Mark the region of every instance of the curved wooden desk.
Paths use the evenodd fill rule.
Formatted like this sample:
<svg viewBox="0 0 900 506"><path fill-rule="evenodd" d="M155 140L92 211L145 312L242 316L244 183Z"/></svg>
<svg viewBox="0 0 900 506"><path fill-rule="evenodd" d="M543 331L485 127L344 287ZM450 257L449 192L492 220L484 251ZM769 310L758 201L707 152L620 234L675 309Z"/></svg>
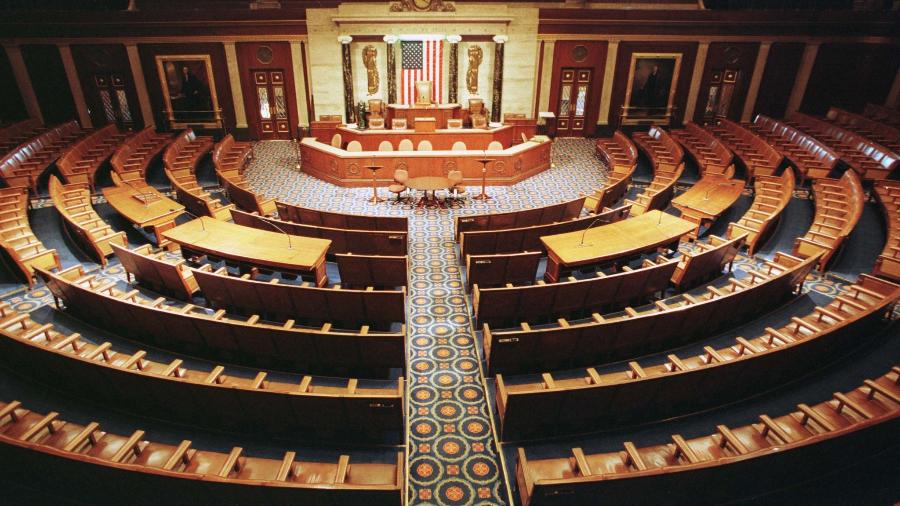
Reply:
<svg viewBox="0 0 900 506"><path fill-rule="evenodd" d="M184 206L168 198L151 186L146 186L138 188L127 185L108 187L103 188L102 192L108 203L120 214L128 220L139 227L153 229L156 236L157 244L161 243L162 237L161 232L173 227L175 218L183 212Z"/></svg>
<svg viewBox="0 0 900 506"><path fill-rule="evenodd" d="M708 176L703 178L684 193L673 200L671 204L682 212L682 218L696 224L695 230L691 234L692 239L699 235L699 229L713 221L735 203L743 191L745 182L743 180L729 179L713 176Z"/></svg>
<svg viewBox="0 0 900 506"><path fill-rule="evenodd" d="M658 210L653 210L639 216L585 230L541 237L542 242L548 251L548 260L544 279L548 282L557 283L563 273L579 266L606 263L663 246L677 245L681 237L694 229L694 224Z"/></svg>
<svg viewBox="0 0 900 506"><path fill-rule="evenodd" d="M324 286L328 283L325 268L325 256L331 244L331 240L290 235L276 231L268 231L242 226L208 217L201 217L163 232L165 238L182 246L185 253L191 251L214 255L218 257L230 259L253 266L258 266L289 273L305 273L314 275L316 286ZM290 239L291 249L287 248Z"/></svg>

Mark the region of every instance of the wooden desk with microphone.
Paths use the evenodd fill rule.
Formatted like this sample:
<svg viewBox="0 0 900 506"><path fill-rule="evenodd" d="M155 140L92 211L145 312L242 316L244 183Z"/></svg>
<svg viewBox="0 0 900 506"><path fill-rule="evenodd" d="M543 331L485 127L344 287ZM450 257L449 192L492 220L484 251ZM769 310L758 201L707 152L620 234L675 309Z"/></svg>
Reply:
<svg viewBox="0 0 900 506"><path fill-rule="evenodd" d="M566 273L577 267L607 263L664 246L669 247L676 247L682 236L691 232L695 227L694 223L670 215L661 211L655 210L639 216L585 230L541 237L541 240L548 252L548 260L544 280L555 284Z"/></svg>

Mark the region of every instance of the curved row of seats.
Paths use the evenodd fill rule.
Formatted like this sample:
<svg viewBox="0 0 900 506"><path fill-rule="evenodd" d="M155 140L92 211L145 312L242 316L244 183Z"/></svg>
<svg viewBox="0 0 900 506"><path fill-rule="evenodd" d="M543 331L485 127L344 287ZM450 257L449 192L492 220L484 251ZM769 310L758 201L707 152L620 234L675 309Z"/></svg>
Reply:
<svg viewBox="0 0 900 506"><path fill-rule="evenodd" d="M60 490L78 490L79 499L101 503L158 504L161 499L160 491L178 490L178 496L199 503L300 504L364 504L375 506L401 504L405 490L403 453L387 462L353 463L349 455L341 455L336 463L297 460L297 452L287 451L281 459L248 455L242 447L235 447L228 453L194 448L190 439L174 444L148 440L143 429L126 436L105 431L97 421L84 425L63 420L57 412L41 413L28 410L18 401L0 402L0 457L5 462L17 462L16 466L6 466L7 477L38 486L45 486Z"/></svg>
<svg viewBox="0 0 900 506"><path fill-rule="evenodd" d="M230 200L241 210L266 216L274 216L277 211L274 199L260 197L251 190L249 184L243 177L244 166L252 155L252 143L247 142L239 143L229 134L213 147L212 158L216 173Z"/></svg>
<svg viewBox="0 0 900 506"><path fill-rule="evenodd" d="M143 183L150 163L159 156L173 139L172 135L168 133L157 133L154 127L147 127L127 139L115 152L110 159L110 164L113 170L119 177L123 181L130 183L134 182Z"/></svg>
<svg viewBox="0 0 900 506"><path fill-rule="evenodd" d="M130 134L125 132L120 132L116 124L111 124L92 132L80 139L68 148L59 158L56 163L58 169L65 181L70 184L84 184L93 189L96 172L100 167L126 140Z"/></svg>
<svg viewBox="0 0 900 506"><path fill-rule="evenodd" d="M770 144L749 130L737 123L726 119L721 119L714 125L709 125L705 128L710 132L741 159L748 171L748 177L753 178L760 176L773 176L782 165L784 156Z"/></svg>
<svg viewBox="0 0 900 506"><path fill-rule="evenodd" d="M152 415L165 409L167 419L220 430L264 433L297 439L326 438L343 441L373 439L382 442L381 438L391 432L396 439L403 431L403 408L404 382L402 378L385 387L363 386L353 377L343 386L303 376L298 383L284 379L273 379L263 370L250 375L244 370L231 375L224 365L216 365L210 370L200 369L177 358L168 362L151 361L145 350L118 352L110 342L93 343L77 334L61 333L51 323L41 324L3 304L0 308L0 347L3 359L9 367L44 384L93 401L99 401L142 415ZM226 412L229 416L215 416Z"/></svg>
<svg viewBox="0 0 900 506"><path fill-rule="evenodd" d="M39 135L47 130L42 121L35 118L29 118L7 125L0 129L0 154L5 154L17 146Z"/></svg>
<svg viewBox="0 0 900 506"><path fill-rule="evenodd" d="M181 305L162 297L152 300L142 297L138 290L122 291L116 288L116 283L98 280L94 275L86 276L82 267L78 265L54 274L38 268L38 274L46 284L57 303L64 302L67 309L100 326L123 333L132 339L165 349L247 366L296 371L383 376L390 368L404 368L405 326L397 332L370 332L366 325L357 331L335 331L329 322L317 328L296 327L293 319L281 324L261 322L258 314L242 319L227 315L224 310L215 311L189 304Z"/></svg>
<svg viewBox="0 0 900 506"><path fill-rule="evenodd" d="M897 110L881 105L871 103L867 103L863 111L863 115L867 117L883 124L897 128L900 128L900 114Z"/></svg>
<svg viewBox="0 0 900 506"><path fill-rule="evenodd" d="M792 170L785 170L781 176L769 176L757 175L754 180L754 199L749 209L736 221L729 224L726 235L729 239L742 235L747 235L746 244L749 255L753 256L769 237L770 237L792 197L795 186L795 179Z"/></svg>
<svg viewBox="0 0 900 506"><path fill-rule="evenodd" d="M859 178L853 170L847 170L840 179L819 178L813 184L816 210L813 222L805 235L796 239L792 254L804 258L816 254L821 254L818 269L822 272L844 244L861 217L866 198Z"/></svg>
<svg viewBox="0 0 900 506"><path fill-rule="evenodd" d="M29 198L28 187L11 187L0 189L0 244L17 271L21 273L30 288L34 287L35 276L34 267L48 269L61 269L60 257L56 249L47 249L32 231L28 218Z"/></svg>
<svg viewBox="0 0 900 506"><path fill-rule="evenodd" d="M785 123L760 114L756 116L753 123L745 124L745 126L781 152L797 169L802 179L808 178L815 179L828 177L838 164L840 158L832 149L812 136L804 133Z"/></svg>
<svg viewBox="0 0 900 506"><path fill-rule="evenodd" d="M602 187L594 189L591 194L586 197L584 206L589 212L598 213L605 209L613 206L626 194L638 161L638 151L633 142L623 133L617 130L611 139L598 139L596 143L596 151L608 168L606 184Z"/></svg>
<svg viewBox="0 0 900 506"><path fill-rule="evenodd" d="M224 204L204 190L199 184L196 174L196 165L213 149L213 141L211 137L198 137L190 128L178 134L175 138L166 148L163 155L165 173L175 191L177 200L184 205L188 212L195 216L207 216L226 221L231 218L230 211L234 208L234 204Z"/></svg>
<svg viewBox="0 0 900 506"><path fill-rule="evenodd" d="M308 225L321 226L335 228L365 230L394 231L408 231L408 218L404 216L373 216L342 213L302 207L280 201L275 201L279 219Z"/></svg>
<svg viewBox="0 0 900 506"><path fill-rule="evenodd" d="M63 185L55 175L51 175L49 179L49 189L51 198L55 207L63 219L65 228L76 243L96 261L106 267L108 257L114 254L112 244L128 245L127 235L123 232L116 232L93 210L90 187L85 183L75 183Z"/></svg>
<svg viewBox="0 0 900 506"><path fill-rule="evenodd" d="M758 497L765 492L817 478L845 465L854 457L864 458L896 433L897 420L900 416L900 367L895 366L888 373L846 393L834 393L832 398L812 406L800 403L793 412L774 418L764 414L758 417L758 422L734 428L719 424L713 434L688 439L673 433L670 442L639 448L631 442L624 442L622 450L585 455L581 448L571 448L569 457L528 459L524 449L519 447L516 478L523 506L596 504L598 498L614 503L650 504L675 503L724 503L740 498ZM740 481L734 486L709 486L722 478L727 471L728 477Z"/></svg>
<svg viewBox="0 0 900 506"><path fill-rule="evenodd" d="M28 187L33 193L37 194L38 179L47 167L52 164L70 145L88 133L75 120L58 126L39 135L19 145L0 159L0 177L9 187L18 186Z"/></svg>
<svg viewBox="0 0 900 506"><path fill-rule="evenodd" d="M584 203L584 196L573 200L542 207L509 212L459 216L455 217L455 236L459 242L461 234L468 232L506 229L528 227L538 225L543 225L571 220L579 217Z"/></svg>
<svg viewBox="0 0 900 506"><path fill-rule="evenodd" d="M858 114L852 113L836 107L831 107L826 115L825 120L829 121L838 126L856 133L873 141L882 145L896 153L900 152L900 129L879 122Z"/></svg>
<svg viewBox="0 0 900 506"><path fill-rule="evenodd" d="M644 152L650 162L653 172L653 178L647 188L635 197L634 201L626 200L632 206L631 214L635 216L640 215L648 211L665 209L674 194L675 185L684 170L683 156L683 149L666 131L653 125L648 132L636 132L632 134L632 139L640 150Z"/></svg>
<svg viewBox="0 0 900 506"><path fill-rule="evenodd" d="M794 112L788 118L788 123L824 142L845 162L865 180L879 180L889 178L900 165L900 157L883 146L861 136L826 121L802 113Z"/></svg>
<svg viewBox="0 0 900 506"><path fill-rule="evenodd" d="M683 128L669 131L670 136L680 143L696 162L699 168L701 176L712 175L719 175L728 178L734 175L733 158L734 154L709 132L692 122L685 122Z"/></svg>
<svg viewBox="0 0 900 506"><path fill-rule="evenodd" d="M789 323L778 329L768 328L764 334L752 339L736 338L733 345L715 349L706 346L703 353L684 358L669 353L666 362L642 365L635 361L601 374L591 367L576 377L555 377L545 372L540 379L511 384L498 374L496 380L497 404L503 438L510 439L599 429L614 424L628 424L670 418L716 405L735 401L794 380L846 353L874 335L900 296L900 286L862 273L858 281L824 307L817 307L802 317L794 316Z"/></svg>
<svg viewBox="0 0 900 506"><path fill-rule="evenodd" d="M587 366L661 351L685 344L773 309L796 294L815 263L814 259L802 260L778 253L772 262L766 262L763 269L750 271L744 279L732 278L716 287L710 285L703 294L680 294L638 309L626 307L624 311L605 316L595 314L586 322L569 322L561 317L555 326L527 327L505 330L491 329L488 324L483 324L485 355L490 371L508 373L529 372Z"/></svg>
<svg viewBox="0 0 900 506"><path fill-rule="evenodd" d="M877 257L873 273L876 275L900 282L900 182L894 181L879 181L874 186L874 193L885 215L886 229L886 242L881 254Z"/></svg>

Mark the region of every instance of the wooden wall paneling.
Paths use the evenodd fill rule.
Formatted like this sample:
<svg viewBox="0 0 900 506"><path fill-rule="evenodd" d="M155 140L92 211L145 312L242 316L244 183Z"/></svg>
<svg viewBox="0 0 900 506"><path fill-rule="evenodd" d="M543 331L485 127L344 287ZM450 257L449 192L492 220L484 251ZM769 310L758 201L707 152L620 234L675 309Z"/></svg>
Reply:
<svg viewBox="0 0 900 506"><path fill-rule="evenodd" d="M682 58L677 87L673 102L675 108L676 124L680 124L683 120L683 116L687 101L695 62L698 44L697 42L680 42L668 41L640 42L622 41L619 46L610 107L610 125L618 126L621 108L625 101L626 92L629 85L628 81L632 55L634 53L682 53Z"/></svg>
<svg viewBox="0 0 900 506"><path fill-rule="evenodd" d="M258 138L258 128L260 112L258 108L257 98L252 74L252 70L270 70L279 69L284 71L284 84L289 115L291 134L292 139L298 137L299 112L297 106L297 101L294 71L290 43L284 42L249 42L236 44L242 89L248 125L248 135L254 139ZM262 63L257 57L257 52L263 45L271 49L272 59L269 63Z"/></svg>
<svg viewBox="0 0 900 506"><path fill-rule="evenodd" d="M161 84L155 58L158 55L209 55L214 76L214 82L219 106L222 110L222 114L226 128L230 131L235 129L235 117L224 46L220 43L180 43L176 44L138 44L142 68L146 81L155 120L158 129L163 129L169 123L164 113L165 104L163 98Z"/></svg>
<svg viewBox="0 0 900 506"><path fill-rule="evenodd" d="M103 105L95 81L95 76L111 75L115 74L123 76L124 86L129 108L136 129L143 127L144 123L132 73L125 46L116 44L105 45L72 45L71 49L81 85L94 127L100 127L108 123L103 109Z"/></svg>
<svg viewBox="0 0 900 506"><path fill-rule="evenodd" d="M0 102L0 122L7 123L27 118L28 116L24 101L16 83L16 80L6 51L0 49L0 94L3 98Z"/></svg>
<svg viewBox="0 0 900 506"><path fill-rule="evenodd" d="M792 88L794 84L804 49L804 44L799 42L774 42L770 48L767 61L758 93L753 115L762 114L779 119L784 116Z"/></svg>
<svg viewBox="0 0 900 506"><path fill-rule="evenodd" d="M759 49L759 43L752 42L742 43L720 42L712 42L709 47L693 118L693 122L702 123L704 119L713 73L728 70L738 71L737 77L726 118L737 121L740 119Z"/></svg>
<svg viewBox="0 0 900 506"><path fill-rule="evenodd" d="M58 47L54 45L45 44L21 45L23 57L46 124L56 124L78 118L76 109Z"/></svg>
<svg viewBox="0 0 900 506"><path fill-rule="evenodd" d="M824 43L820 47L801 106L801 111L815 115L823 115L832 105L853 111L859 111L869 102L882 104L886 99L900 65L900 45L873 44Z"/></svg>
<svg viewBox="0 0 900 506"><path fill-rule="evenodd" d="M557 112L560 90L560 81L561 69L571 67L592 69L591 92L585 119L585 136L592 136L595 131L600 108L600 102L603 85L608 43L604 41L557 41L554 46L549 97L549 111ZM579 62L572 53L579 46L583 46L587 51L585 55Z"/></svg>

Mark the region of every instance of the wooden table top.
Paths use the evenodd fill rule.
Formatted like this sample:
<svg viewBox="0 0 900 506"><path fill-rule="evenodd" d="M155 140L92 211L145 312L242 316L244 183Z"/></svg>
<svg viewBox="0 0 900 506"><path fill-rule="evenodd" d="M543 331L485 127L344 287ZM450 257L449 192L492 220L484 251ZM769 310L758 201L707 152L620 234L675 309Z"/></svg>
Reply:
<svg viewBox="0 0 900 506"><path fill-rule="evenodd" d="M684 193L673 200L671 204L684 212L695 211L710 218L717 217L730 207L740 196L744 187L744 180L727 179L715 177L704 177Z"/></svg>
<svg viewBox="0 0 900 506"><path fill-rule="evenodd" d="M332 241L327 239L314 238L290 235L292 249L288 249L288 239L287 234L275 231L268 231L239 225L204 216L163 232L165 238L194 250L213 254L219 256L258 265L293 270L309 270L322 261Z"/></svg>
<svg viewBox="0 0 900 506"><path fill-rule="evenodd" d="M451 185L450 181L447 177L437 176L424 176L420 177L409 178L406 183L407 187L417 190L432 191L440 190L449 188Z"/></svg>
<svg viewBox="0 0 900 506"><path fill-rule="evenodd" d="M151 186L139 188L123 185L124 186L107 187L102 189L102 193L112 207L120 214L133 223L141 227L147 227L171 221L184 210L184 206L175 201L168 198Z"/></svg>
<svg viewBox="0 0 900 506"><path fill-rule="evenodd" d="M671 242L693 230L696 224L657 210L652 210L642 215L589 229L585 232L579 231L540 237L550 254L556 257L561 264L568 266L583 265L602 262L642 252ZM585 246L580 246L583 233Z"/></svg>

